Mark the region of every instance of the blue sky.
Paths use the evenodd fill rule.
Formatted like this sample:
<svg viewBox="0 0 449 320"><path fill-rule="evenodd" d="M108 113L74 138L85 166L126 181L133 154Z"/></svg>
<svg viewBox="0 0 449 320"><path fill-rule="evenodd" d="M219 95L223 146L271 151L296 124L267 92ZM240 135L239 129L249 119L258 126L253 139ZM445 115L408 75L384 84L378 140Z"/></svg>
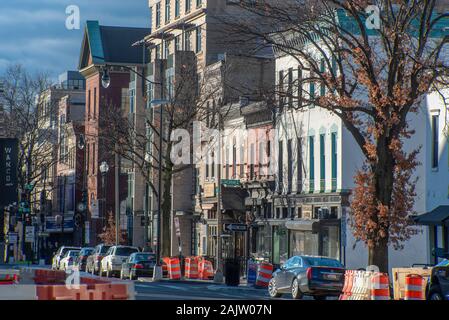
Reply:
<svg viewBox="0 0 449 320"><path fill-rule="evenodd" d="M21 64L32 72L47 72L53 79L66 70L76 70L78 62L85 20L98 20L100 24L107 25L142 27L149 27L150 22L148 0L15 0L0 0L0 73L1 75L7 66L13 64ZM80 30L67 30L65 21L67 17L66 8L71 5L77 5L80 10L81 26Z"/></svg>

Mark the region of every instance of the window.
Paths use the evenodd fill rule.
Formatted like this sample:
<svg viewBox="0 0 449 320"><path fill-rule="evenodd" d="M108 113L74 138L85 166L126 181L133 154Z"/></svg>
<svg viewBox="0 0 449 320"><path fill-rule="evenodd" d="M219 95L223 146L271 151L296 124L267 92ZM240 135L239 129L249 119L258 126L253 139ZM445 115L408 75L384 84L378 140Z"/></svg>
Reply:
<svg viewBox="0 0 449 320"><path fill-rule="evenodd" d="M287 146L288 164L288 191L286 192L291 193L292 191L292 187L293 169L292 146L292 141L290 138L287 142Z"/></svg>
<svg viewBox="0 0 449 320"><path fill-rule="evenodd" d="M244 148L243 144L240 148L240 177L243 178L244 174Z"/></svg>
<svg viewBox="0 0 449 320"><path fill-rule="evenodd" d="M303 139L299 138L297 140L297 191L298 193L302 192L302 148L302 140Z"/></svg>
<svg viewBox="0 0 449 320"><path fill-rule="evenodd" d="M202 0L196 0L196 6L197 8L202 6Z"/></svg>
<svg viewBox="0 0 449 320"><path fill-rule="evenodd" d="M308 107L312 108L314 107L315 93L315 84L312 80L309 85L309 94L310 106ZM311 79L313 76L314 75L311 75Z"/></svg>
<svg viewBox="0 0 449 320"><path fill-rule="evenodd" d="M181 49L181 38L179 35L175 37L174 40L175 51L180 51Z"/></svg>
<svg viewBox="0 0 449 320"><path fill-rule="evenodd" d="M325 72L325 60L321 58L320 67L321 76L323 76ZM321 96L325 96L326 92L325 87L325 83L323 82L321 82L320 89L320 94Z"/></svg>
<svg viewBox="0 0 449 320"><path fill-rule="evenodd" d="M230 162L229 160L230 152L228 147L226 147L226 158L225 171L225 175L226 179L229 179L230 170L228 169L230 169L229 162Z"/></svg>
<svg viewBox="0 0 449 320"><path fill-rule="evenodd" d="M205 175L206 181L209 177L209 165L208 161L206 161L205 168Z"/></svg>
<svg viewBox="0 0 449 320"><path fill-rule="evenodd" d="M297 83L298 81L297 88L297 106L300 107L302 106L302 77L302 69L300 68L298 68L298 76Z"/></svg>
<svg viewBox="0 0 449 320"><path fill-rule="evenodd" d="M214 152L212 152L211 157L212 157L211 168L211 177L214 178L215 178L215 156Z"/></svg>
<svg viewBox="0 0 449 320"><path fill-rule="evenodd" d="M293 70L291 67L288 71L288 93L287 91L288 99L288 107L291 108L293 107Z"/></svg>
<svg viewBox="0 0 449 320"><path fill-rule="evenodd" d="M326 164L325 149L325 134L321 134L320 137L320 184L320 190L322 193L325 189L325 175L326 173L325 168Z"/></svg>
<svg viewBox="0 0 449 320"><path fill-rule="evenodd" d="M191 6L191 0L185 0L185 11L186 13L190 12Z"/></svg>
<svg viewBox="0 0 449 320"><path fill-rule="evenodd" d="M165 0L165 22L166 24L170 22L170 14L171 0Z"/></svg>
<svg viewBox="0 0 449 320"><path fill-rule="evenodd" d="M191 51L192 47L191 49L191 39L192 31L187 31L185 34L185 50L187 51Z"/></svg>
<svg viewBox="0 0 449 320"><path fill-rule="evenodd" d="M253 142L250 146L250 179L253 180L254 180L255 176L255 168L254 164L255 160L255 146Z"/></svg>
<svg viewBox="0 0 449 320"><path fill-rule="evenodd" d="M155 48L155 58L157 59L161 59L161 45L157 45Z"/></svg>
<svg viewBox="0 0 449 320"><path fill-rule="evenodd" d="M94 88L94 99L93 103L94 107L93 112L93 117L91 118L95 119L96 118L97 102L97 88Z"/></svg>
<svg viewBox="0 0 449 320"><path fill-rule="evenodd" d="M314 159L314 138L315 137L311 136L309 138L309 191L312 192L314 191L314 179L315 175L314 164L315 160Z"/></svg>
<svg viewBox="0 0 449 320"><path fill-rule="evenodd" d="M439 154L439 126L438 128L439 120L439 116L437 115L432 115L432 124L431 122L432 129L431 127L432 133L432 168L438 168L439 162L439 158L438 160Z"/></svg>
<svg viewBox="0 0 449 320"><path fill-rule="evenodd" d="M284 73L283 71L279 71L279 81L278 79L279 86L278 91L279 89L279 94L278 92L279 98L279 112L282 113L284 104L284 98L283 94L284 88Z"/></svg>
<svg viewBox="0 0 449 320"><path fill-rule="evenodd" d="M175 0L175 18L178 18L180 15L180 0Z"/></svg>
<svg viewBox="0 0 449 320"><path fill-rule="evenodd" d="M91 90L89 90L88 93L88 102L87 100L88 113L87 111L88 119L92 118L91 117Z"/></svg>
<svg viewBox="0 0 449 320"><path fill-rule="evenodd" d="M161 4L160 2L156 4L156 18L155 20L156 24L156 28L159 28L161 23Z"/></svg>
<svg viewBox="0 0 449 320"><path fill-rule="evenodd" d="M331 151L332 159L331 157L332 183L332 191L335 192L337 187L337 133L333 132L332 134L331 132Z"/></svg>
<svg viewBox="0 0 449 320"><path fill-rule="evenodd" d="M282 192L283 188L283 145L282 141L279 141L278 160L278 186L279 192Z"/></svg>
<svg viewBox="0 0 449 320"><path fill-rule="evenodd" d="M196 28L196 53L198 53L202 51L202 31L201 26L200 26Z"/></svg>
<svg viewBox="0 0 449 320"><path fill-rule="evenodd" d="M134 100L135 96L135 90L133 89L132 88L129 92L129 102L130 108L129 110L130 114L134 114L135 112L135 103L134 105L135 99Z"/></svg>

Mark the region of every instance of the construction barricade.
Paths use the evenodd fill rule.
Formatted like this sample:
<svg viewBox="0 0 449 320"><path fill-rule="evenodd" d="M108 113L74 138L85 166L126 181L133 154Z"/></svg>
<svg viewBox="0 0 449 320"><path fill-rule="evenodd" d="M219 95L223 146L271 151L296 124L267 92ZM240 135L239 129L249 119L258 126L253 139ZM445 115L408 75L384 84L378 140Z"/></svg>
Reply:
<svg viewBox="0 0 449 320"><path fill-rule="evenodd" d="M371 300L390 300L390 292L389 279L388 274L376 272L372 277L371 280Z"/></svg>
<svg viewBox="0 0 449 320"><path fill-rule="evenodd" d="M8 285L17 284L18 282L18 275L16 274L7 274L3 275L0 275L0 285Z"/></svg>
<svg viewBox="0 0 449 320"><path fill-rule="evenodd" d="M197 257L189 257L185 258L185 278L190 279L198 279L199 274L198 269L198 262L199 258Z"/></svg>
<svg viewBox="0 0 449 320"><path fill-rule="evenodd" d="M262 288L268 287L269 282L272 277L273 269L273 265L269 263L263 262L259 264L256 280L256 282L255 286L258 287L264 287Z"/></svg>
<svg viewBox="0 0 449 320"><path fill-rule="evenodd" d="M181 278L181 274L180 259L178 258L170 258L168 261L168 269L169 279L174 280L180 280Z"/></svg>
<svg viewBox="0 0 449 320"><path fill-rule="evenodd" d="M170 257L163 257L162 262L163 260L162 265L163 278L164 277L168 277L169 275L168 270L168 266L170 262Z"/></svg>
<svg viewBox="0 0 449 320"><path fill-rule="evenodd" d="M202 257L200 257L198 263L198 278L202 280L208 280L213 279L214 275L214 272L212 262L207 260Z"/></svg>
<svg viewBox="0 0 449 320"><path fill-rule="evenodd" d="M426 267L421 267L399 268L393 268L392 271L394 295L394 300L405 300L406 298L407 276L414 275L422 277L421 288L421 293L420 297L425 300L426 287L429 279L430 279L432 271L432 267ZM407 300L410 300L410 294L409 296ZM418 295L416 292L413 294ZM416 280L412 282L420 281ZM411 283L408 284L411 285Z"/></svg>
<svg viewBox="0 0 449 320"><path fill-rule="evenodd" d="M352 295L352 289L354 281L355 273L355 271L353 270L346 270L345 273L345 279L344 286L342 290L342 294L339 296L339 300L349 300Z"/></svg>
<svg viewBox="0 0 449 320"><path fill-rule="evenodd" d="M345 279L341 295L340 294L339 300L390 300L390 284L388 275L383 273L359 270L345 270Z"/></svg>
<svg viewBox="0 0 449 320"><path fill-rule="evenodd" d="M410 274L406 276L405 281L405 295L404 299L407 300L425 300L425 297L422 289L425 282L424 278L420 275L412 274Z"/></svg>

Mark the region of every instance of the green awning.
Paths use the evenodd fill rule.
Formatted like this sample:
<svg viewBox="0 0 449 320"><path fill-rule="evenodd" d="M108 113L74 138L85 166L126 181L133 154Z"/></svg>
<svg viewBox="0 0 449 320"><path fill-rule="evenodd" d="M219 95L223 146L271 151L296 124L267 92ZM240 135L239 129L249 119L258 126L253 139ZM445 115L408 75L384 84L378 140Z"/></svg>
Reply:
<svg viewBox="0 0 449 320"><path fill-rule="evenodd" d="M427 213L422 214L414 218L415 222L421 225L431 225L429 226L438 225L448 225L449 227L449 205L444 205L438 207Z"/></svg>

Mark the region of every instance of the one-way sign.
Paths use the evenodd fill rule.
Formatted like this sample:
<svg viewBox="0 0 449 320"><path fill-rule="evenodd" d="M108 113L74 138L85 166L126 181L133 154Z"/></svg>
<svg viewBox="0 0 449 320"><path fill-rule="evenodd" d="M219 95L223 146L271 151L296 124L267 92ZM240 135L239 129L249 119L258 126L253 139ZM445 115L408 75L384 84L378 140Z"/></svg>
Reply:
<svg viewBox="0 0 449 320"><path fill-rule="evenodd" d="M248 229L247 225L245 224L224 224L224 229L231 232L246 232Z"/></svg>

